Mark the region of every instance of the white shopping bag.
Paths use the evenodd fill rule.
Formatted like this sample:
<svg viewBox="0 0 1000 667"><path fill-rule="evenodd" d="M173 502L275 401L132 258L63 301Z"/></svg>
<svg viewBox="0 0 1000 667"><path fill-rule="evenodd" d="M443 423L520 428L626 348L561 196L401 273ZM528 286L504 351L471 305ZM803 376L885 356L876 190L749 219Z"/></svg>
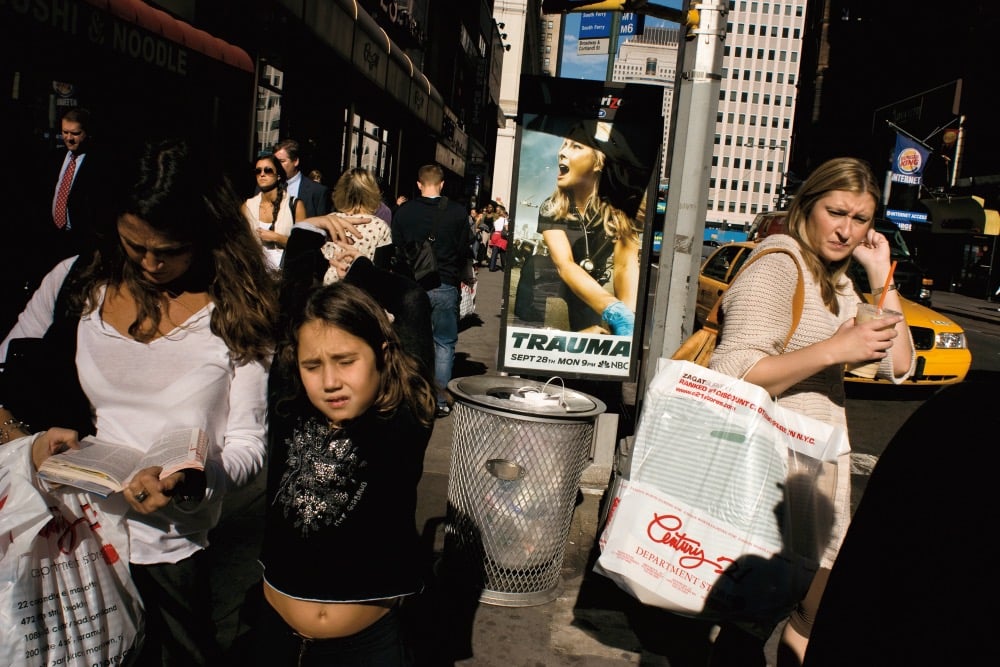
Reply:
<svg viewBox="0 0 1000 667"><path fill-rule="evenodd" d="M29 667L90 667L94 665L127 665L137 654L144 635L143 604L129 573L128 537L123 513L105 509L114 499L103 500L67 486L47 493L36 486L30 453L33 436L17 439L0 448L0 626L6 639L0 645L0 664Z"/></svg>
<svg viewBox="0 0 1000 667"><path fill-rule="evenodd" d="M476 301L477 283L470 284L462 282L460 286L460 320L476 313Z"/></svg>
<svg viewBox="0 0 1000 667"><path fill-rule="evenodd" d="M837 456L848 452L845 431L778 406L762 388L686 361L663 360L649 388L635 439L630 475L613 501L608 520L599 542L602 551L595 568L642 602L686 615L716 620L779 621L803 595L815 571L832 529Z"/></svg>

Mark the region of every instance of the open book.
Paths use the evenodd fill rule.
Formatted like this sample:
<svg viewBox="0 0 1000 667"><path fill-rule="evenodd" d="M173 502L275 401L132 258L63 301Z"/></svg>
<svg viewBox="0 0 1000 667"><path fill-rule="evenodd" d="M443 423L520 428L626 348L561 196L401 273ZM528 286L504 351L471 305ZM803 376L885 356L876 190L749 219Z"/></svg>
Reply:
<svg viewBox="0 0 1000 667"><path fill-rule="evenodd" d="M161 479L184 469L204 470L209 443L207 434L200 428L188 428L166 433L145 453L129 445L109 443L90 436L83 439L78 450L71 449L51 456L43 462L38 471L38 477L45 482L55 485L70 485L106 497L113 493L121 491L135 473L150 466L162 466Z"/></svg>

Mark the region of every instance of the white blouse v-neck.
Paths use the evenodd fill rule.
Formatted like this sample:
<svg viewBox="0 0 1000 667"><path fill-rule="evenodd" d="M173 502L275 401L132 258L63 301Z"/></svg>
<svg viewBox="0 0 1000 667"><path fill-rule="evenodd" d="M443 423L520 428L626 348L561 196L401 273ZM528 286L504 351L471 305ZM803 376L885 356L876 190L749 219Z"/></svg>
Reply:
<svg viewBox="0 0 1000 667"><path fill-rule="evenodd" d="M210 317L215 304L208 304L169 334L145 344L128 337L101 319L98 309L82 317L78 328L76 362L81 385L94 411L97 436L106 441L125 443L144 450L149 448L163 432L196 425L208 432L212 445L206 470L208 487L205 500L193 512L182 512L172 504L151 515L129 514L132 563L176 562L207 545L207 532L217 523L225 490L247 484L263 467L266 448L266 367L260 362L235 364L224 341L210 331ZM52 322L57 293L75 257L60 263L46 278L0 347L0 355L5 357L8 341L18 336L41 337Z"/></svg>

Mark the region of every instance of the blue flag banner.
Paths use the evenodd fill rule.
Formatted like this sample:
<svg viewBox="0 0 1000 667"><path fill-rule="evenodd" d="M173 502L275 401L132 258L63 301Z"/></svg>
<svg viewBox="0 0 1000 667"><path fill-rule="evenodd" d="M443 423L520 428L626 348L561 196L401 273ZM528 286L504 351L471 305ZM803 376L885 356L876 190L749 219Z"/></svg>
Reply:
<svg viewBox="0 0 1000 667"><path fill-rule="evenodd" d="M891 181L895 183L919 186L922 182L923 171L929 155L929 150L918 142L902 134L897 132L896 142L893 156Z"/></svg>
<svg viewBox="0 0 1000 667"><path fill-rule="evenodd" d="M908 229L913 222L927 222L928 218L927 212L918 204L920 188L930 151L925 145L898 131L891 166L891 186L889 200L885 214L887 218Z"/></svg>

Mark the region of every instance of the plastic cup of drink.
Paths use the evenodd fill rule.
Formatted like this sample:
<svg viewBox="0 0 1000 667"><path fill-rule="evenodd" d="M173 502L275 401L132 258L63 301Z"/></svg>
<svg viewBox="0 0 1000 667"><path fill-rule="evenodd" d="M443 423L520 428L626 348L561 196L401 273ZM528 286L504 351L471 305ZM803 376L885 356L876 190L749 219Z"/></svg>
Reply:
<svg viewBox="0 0 1000 667"><path fill-rule="evenodd" d="M867 321L881 319L887 316L901 316L900 312L883 308L881 310L874 304L864 302L857 305L856 323L861 324ZM880 361L875 361L866 363L855 366L849 367L847 371L856 376L871 379L876 376Z"/></svg>

